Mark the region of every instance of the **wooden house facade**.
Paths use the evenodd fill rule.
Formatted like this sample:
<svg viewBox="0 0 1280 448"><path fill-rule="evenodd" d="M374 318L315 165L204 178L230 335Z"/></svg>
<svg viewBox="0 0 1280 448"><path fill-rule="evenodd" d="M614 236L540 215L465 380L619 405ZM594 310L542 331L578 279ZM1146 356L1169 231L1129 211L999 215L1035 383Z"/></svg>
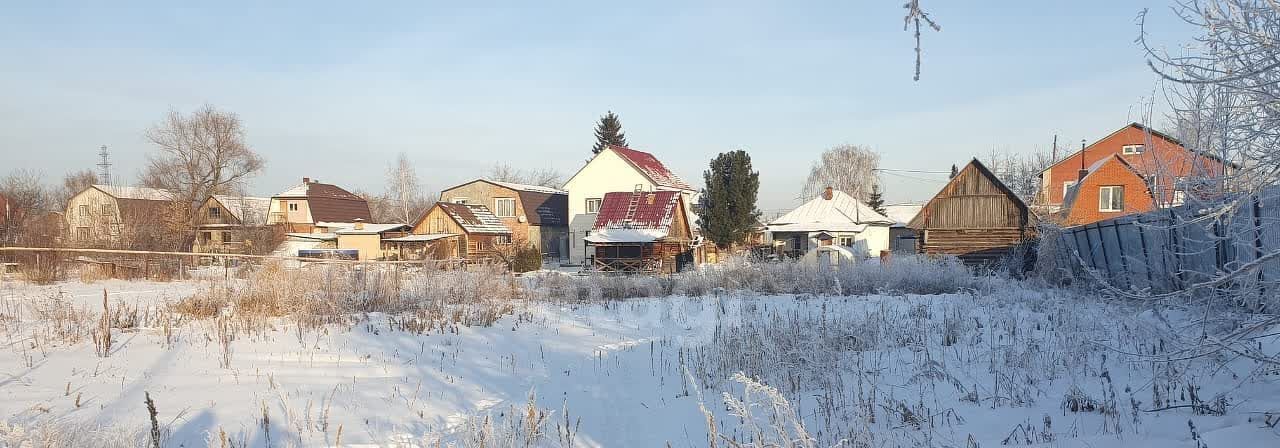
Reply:
<svg viewBox="0 0 1280 448"><path fill-rule="evenodd" d="M591 253L591 269L602 272L627 272L672 273L694 266L703 258L693 232L690 219L686 211L682 193L678 191L635 191L631 192L611 192L604 194L593 228L584 240Z"/></svg>
<svg viewBox="0 0 1280 448"><path fill-rule="evenodd" d="M201 204L193 216L193 224L196 228L196 238L192 246L192 252L211 253L255 254L269 252L277 241L274 230L267 228L266 223L270 202L269 198L222 195L211 195Z"/></svg>
<svg viewBox="0 0 1280 448"><path fill-rule="evenodd" d="M1035 217L1024 203L987 168L975 158L943 187L919 212L907 226L919 232L919 251L928 254L956 256L967 264L981 264L995 262L1023 243L1028 241L1034 234Z"/></svg>
<svg viewBox="0 0 1280 448"><path fill-rule="evenodd" d="M387 241L402 245L405 259L465 259L469 261L493 260L502 258L503 254L513 249L512 232L485 205L437 202L414 222L411 235Z"/></svg>
<svg viewBox="0 0 1280 448"><path fill-rule="evenodd" d="M444 202L486 205L512 233L515 243L530 245L538 249L548 259L559 259L568 255L568 197L565 191L549 187L483 179L478 179L443 190L439 198Z"/></svg>

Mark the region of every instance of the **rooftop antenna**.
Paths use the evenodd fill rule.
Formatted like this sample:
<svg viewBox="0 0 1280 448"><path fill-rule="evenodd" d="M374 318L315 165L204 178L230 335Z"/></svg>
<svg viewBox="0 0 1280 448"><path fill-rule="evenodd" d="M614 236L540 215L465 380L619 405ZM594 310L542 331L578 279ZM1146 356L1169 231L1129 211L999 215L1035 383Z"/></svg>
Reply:
<svg viewBox="0 0 1280 448"><path fill-rule="evenodd" d="M106 185L111 185L110 166L112 165L109 159L109 153L107 145L102 145L99 150L100 161L97 165L99 168L99 183Z"/></svg>

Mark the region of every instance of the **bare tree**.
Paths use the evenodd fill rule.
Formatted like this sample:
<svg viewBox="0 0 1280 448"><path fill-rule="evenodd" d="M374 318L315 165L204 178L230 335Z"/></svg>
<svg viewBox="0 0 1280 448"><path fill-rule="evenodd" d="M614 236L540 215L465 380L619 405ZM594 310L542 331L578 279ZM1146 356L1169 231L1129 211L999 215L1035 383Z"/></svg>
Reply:
<svg viewBox="0 0 1280 448"><path fill-rule="evenodd" d="M880 155L867 147L846 144L833 147L823 152L819 160L813 164L801 194L806 200L815 197L827 187L842 191L863 202L869 200L872 189L878 182L876 171L879 165Z"/></svg>
<svg viewBox="0 0 1280 448"><path fill-rule="evenodd" d="M148 187L166 190L173 194L175 205L164 221L170 232L182 235L188 241L192 235L191 215L197 204L209 195L234 193L248 178L262 171L265 162L246 142L242 123L236 114L220 110L207 104L186 116L172 109L166 118L148 130L146 136L158 151L148 155L148 164L140 179L142 184Z"/></svg>
<svg viewBox="0 0 1280 448"><path fill-rule="evenodd" d="M70 172L64 175L61 186L56 190L54 199L58 204L65 205L68 200L73 196L93 185L98 183L99 177L94 171L86 169L84 170Z"/></svg>
<svg viewBox="0 0 1280 448"><path fill-rule="evenodd" d="M194 205L211 194L231 194L247 180L262 170L265 161L246 143L242 122L236 114L219 110L211 105L205 105L188 115L172 110L167 117L147 131L146 138L157 147L157 152L148 155L148 164L140 179L145 186L167 190L174 193L175 197Z"/></svg>
<svg viewBox="0 0 1280 448"><path fill-rule="evenodd" d="M1036 202L1042 187L1041 175L1044 170L1051 166L1054 162L1050 153L1043 151L1035 151L1028 153L1015 153L1007 151L999 151L993 148L984 163L991 171L1025 203L1030 204Z"/></svg>
<svg viewBox="0 0 1280 448"><path fill-rule="evenodd" d="M388 169L385 201L390 209L389 217L395 222L408 223L417 217L427 206L417 174L406 154L402 152Z"/></svg>
<svg viewBox="0 0 1280 448"><path fill-rule="evenodd" d="M17 170L8 174L0 180L0 192L6 199L8 209L7 213L0 222L0 245L11 245L23 242L25 231L41 216L53 208L53 202L47 189L42 182L43 176L39 173L28 170Z"/></svg>
<svg viewBox="0 0 1280 448"><path fill-rule="evenodd" d="M504 163L495 163L490 169L485 179L507 182L541 186L552 188L560 188L563 184L563 177L558 171L549 168L539 169L525 169L515 168Z"/></svg>

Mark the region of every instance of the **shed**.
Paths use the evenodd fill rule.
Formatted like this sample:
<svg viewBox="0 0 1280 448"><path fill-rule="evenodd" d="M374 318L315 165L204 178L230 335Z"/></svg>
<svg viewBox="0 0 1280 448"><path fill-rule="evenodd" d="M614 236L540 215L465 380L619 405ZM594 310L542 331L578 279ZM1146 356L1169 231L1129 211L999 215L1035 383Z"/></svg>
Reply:
<svg viewBox="0 0 1280 448"><path fill-rule="evenodd" d="M513 249L511 230L484 205L437 202L415 221L412 227L412 235L431 235L412 238L400 243L420 243L425 250L422 256L436 259L459 258L473 261L498 259Z"/></svg>
<svg viewBox="0 0 1280 448"><path fill-rule="evenodd" d="M610 192L605 194L592 230L585 240L592 255L592 269L604 272L634 272L673 273L699 262L696 252L698 242L693 235L680 191L636 191L631 192Z"/></svg>
<svg viewBox="0 0 1280 448"><path fill-rule="evenodd" d="M1034 236L1035 217L1024 203L986 167L975 158L961 170L933 197L907 225L920 233L920 251L927 254L943 254L956 256L970 265L992 263Z"/></svg>

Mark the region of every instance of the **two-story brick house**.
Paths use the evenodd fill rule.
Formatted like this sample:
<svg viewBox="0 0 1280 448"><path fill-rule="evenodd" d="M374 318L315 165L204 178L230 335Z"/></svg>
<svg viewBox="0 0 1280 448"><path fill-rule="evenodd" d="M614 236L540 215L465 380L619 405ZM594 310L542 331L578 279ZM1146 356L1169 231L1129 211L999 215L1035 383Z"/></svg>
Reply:
<svg viewBox="0 0 1280 448"><path fill-rule="evenodd" d="M661 191L680 192L682 205L691 223L696 223L697 219L689 205L694 203L695 189L671 171L652 154L624 147L610 145L591 159L565 183L563 189L568 192L569 242L569 262L574 265L582 265L595 255L584 239L591 234L606 193L614 192Z"/></svg>
<svg viewBox="0 0 1280 448"><path fill-rule="evenodd" d="M1089 167L1086 175L1067 191L1060 213L1064 224L1070 226L1086 224L1130 214L1147 212L1156 209L1156 201L1148 187L1146 179L1122 155L1111 155Z"/></svg>
<svg viewBox="0 0 1280 448"><path fill-rule="evenodd" d="M1221 177L1231 167L1215 157L1188 149L1175 138L1137 123L1132 123L1065 157L1041 173L1042 186L1039 201L1050 212L1059 212L1068 193L1092 167L1114 155L1120 155L1132 170L1144 179L1157 206L1176 205L1180 203L1187 187L1188 179Z"/></svg>
<svg viewBox="0 0 1280 448"><path fill-rule="evenodd" d="M568 192L548 187L482 179L478 179L443 190L440 195L441 201L462 204L483 204L511 231L516 243L534 245L546 258L559 259L568 254Z"/></svg>

